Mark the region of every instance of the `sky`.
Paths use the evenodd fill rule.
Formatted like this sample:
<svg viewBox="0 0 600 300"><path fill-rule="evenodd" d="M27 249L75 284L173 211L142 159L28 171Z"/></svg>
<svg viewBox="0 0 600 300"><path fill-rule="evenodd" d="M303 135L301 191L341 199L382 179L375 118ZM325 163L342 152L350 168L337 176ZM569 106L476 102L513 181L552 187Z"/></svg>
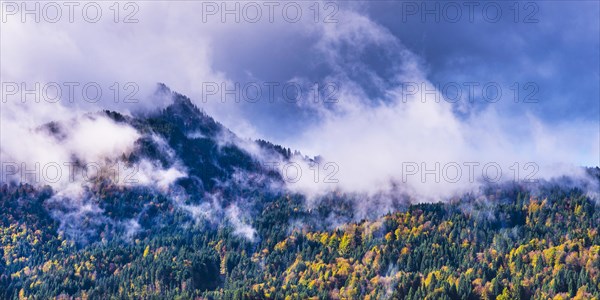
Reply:
<svg viewBox="0 0 600 300"><path fill-rule="evenodd" d="M312 155L322 155L340 166L340 185L372 193L401 178L407 164L469 162L497 162L506 173L516 162L522 165L533 162L540 167L539 175L556 176L575 166L600 166L600 7L597 1L475 2L395 1L294 2L150 1L125 3L93 2L69 7L63 2L4 2L0 27L0 75L2 83L2 131L30 128L54 119L72 118L75 114L107 108L133 114L166 106L151 96L158 81L191 98L200 107L243 138L265 139ZM2 138L5 156L20 149L15 136L7 133ZM23 93L25 89L36 90L41 103L35 103L35 95ZM426 194L430 186L415 187ZM38 12L24 15L23 7ZM442 188L434 196L449 191Z"/></svg>

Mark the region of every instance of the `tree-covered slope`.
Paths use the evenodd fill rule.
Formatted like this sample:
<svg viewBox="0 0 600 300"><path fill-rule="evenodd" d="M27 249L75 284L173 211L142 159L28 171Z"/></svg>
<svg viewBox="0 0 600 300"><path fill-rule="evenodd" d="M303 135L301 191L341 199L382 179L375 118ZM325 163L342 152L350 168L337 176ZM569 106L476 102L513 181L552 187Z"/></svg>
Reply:
<svg viewBox="0 0 600 300"><path fill-rule="evenodd" d="M600 208L587 189L558 181L527 184L511 183L487 186L477 194L467 194L446 202L413 204L409 201L395 201L392 210L372 211L367 218L356 209L374 199L339 191L324 196L308 205L305 196L286 189L282 175L264 166L260 155L285 162L295 158L311 161L298 153L266 141L244 141L200 110L187 98L161 86L159 92L174 96L173 104L160 111L138 116L128 116L108 111L98 113L116 122L133 127L140 135L133 150L119 158L123 163L133 165L148 161L162 169L175 168L185 173L167 187L148 185L122 185L110 178L98 177L86 183L79 198L73 199L48 186L16 182L0 182L0 299L41 299L64 298L95 299L191 299L568 299L600 299ZM57 122L41 127L50 134L60 136L65 129ZM593 180L600 181L600 168L587 170Z"/></svg>

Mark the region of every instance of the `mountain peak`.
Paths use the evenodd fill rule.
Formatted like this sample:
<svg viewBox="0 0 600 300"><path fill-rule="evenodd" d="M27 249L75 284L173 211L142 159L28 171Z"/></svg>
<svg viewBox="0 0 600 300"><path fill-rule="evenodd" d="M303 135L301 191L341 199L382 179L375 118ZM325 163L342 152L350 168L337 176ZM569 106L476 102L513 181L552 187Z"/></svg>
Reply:
<svg viewBox="0 0 600 300"><path fill-rule="evenodd" d="M177 92L172 91L168 86L163 83L158 83L156 94L159 95L163 95L172 97L172 103L163 110L162 115L179 126L183 132L188 133L200 131L204 135L213 137L223 130L225 128L202 110L195 105L190 98Z"/></svg>

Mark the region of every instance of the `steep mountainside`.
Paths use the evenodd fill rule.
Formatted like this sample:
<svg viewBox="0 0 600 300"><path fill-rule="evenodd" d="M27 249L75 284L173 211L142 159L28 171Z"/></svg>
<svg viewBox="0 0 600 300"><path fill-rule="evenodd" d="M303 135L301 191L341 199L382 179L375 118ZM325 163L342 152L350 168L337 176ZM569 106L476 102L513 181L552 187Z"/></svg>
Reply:
<svg viewBox="0 0 600 300"><path fill-rule="evenodd" d="M304 195L290 192L280 173L265 166L265 161L312 160L270 142L243 140L196 107L189 99L160 85L158 93L173 97L173 103L160 111L138 116L128 116L109 111L91 114L92 118L101 116L135 129L139 134L132 151L114 159L129 166L138 166L139 176L152 169L159 176L148 184L122 184L110 177L97 176L83 186L83 191L76 199L52 187L5 181L0 186L0 298L44 299L54 298L243 299L399 299L562 299L600 299L600 208L585 186L559 182L542 182L534 186L515 183L488 186L477 195L468 194L445 203L413 204L406 201L395 202L393 211L372 212L373 218L363 219L356 209L376 200L337 191L308 204ZM69 134L67 125L53 122L39 128L58 140ZM593 180L600 182L600 168L587 170ZM166 185L161 184L165 178L173 178Z"/></svg>

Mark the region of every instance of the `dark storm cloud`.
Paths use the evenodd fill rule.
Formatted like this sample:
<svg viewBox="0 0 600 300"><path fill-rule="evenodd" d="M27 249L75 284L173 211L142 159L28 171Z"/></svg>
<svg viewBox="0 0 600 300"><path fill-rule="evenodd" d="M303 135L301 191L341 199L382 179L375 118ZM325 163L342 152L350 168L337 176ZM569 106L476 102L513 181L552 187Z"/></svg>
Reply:
<svg viewBox="0 0 600 300"><path fill-rule="evenodd" d="M555 122L567 122L572 119L598 120L599 108L600 26L599 3L591 1L548 1L526 2L496 2L503 12L497 22L485 21L483 7L487 2L480 2L473 12L473 22L468 19L469 10L460 2L450 2L460 4L462 16L457 23L450 22L455 15L451 9L443 10L448 2L419 2L418 13L407 14L407 3L399 2L378 2L369 6L369 14L394 34L410 49L426 60L431 81L440 84L451 82L481 82L494 81L509 86L515 82L523 83L534 82L539 88L535 95L539 104L524 106L513 101L505 101L495 104L511 113L533 112L543 119ZM435 20L435 14L422 15L425 9L435 10L439 17L439 21ZM495 17L491 8L487 15ZM529 90L521 92L521 97L525 96ZM505 89L504 93L514 93L509 89Z"/></svg>

